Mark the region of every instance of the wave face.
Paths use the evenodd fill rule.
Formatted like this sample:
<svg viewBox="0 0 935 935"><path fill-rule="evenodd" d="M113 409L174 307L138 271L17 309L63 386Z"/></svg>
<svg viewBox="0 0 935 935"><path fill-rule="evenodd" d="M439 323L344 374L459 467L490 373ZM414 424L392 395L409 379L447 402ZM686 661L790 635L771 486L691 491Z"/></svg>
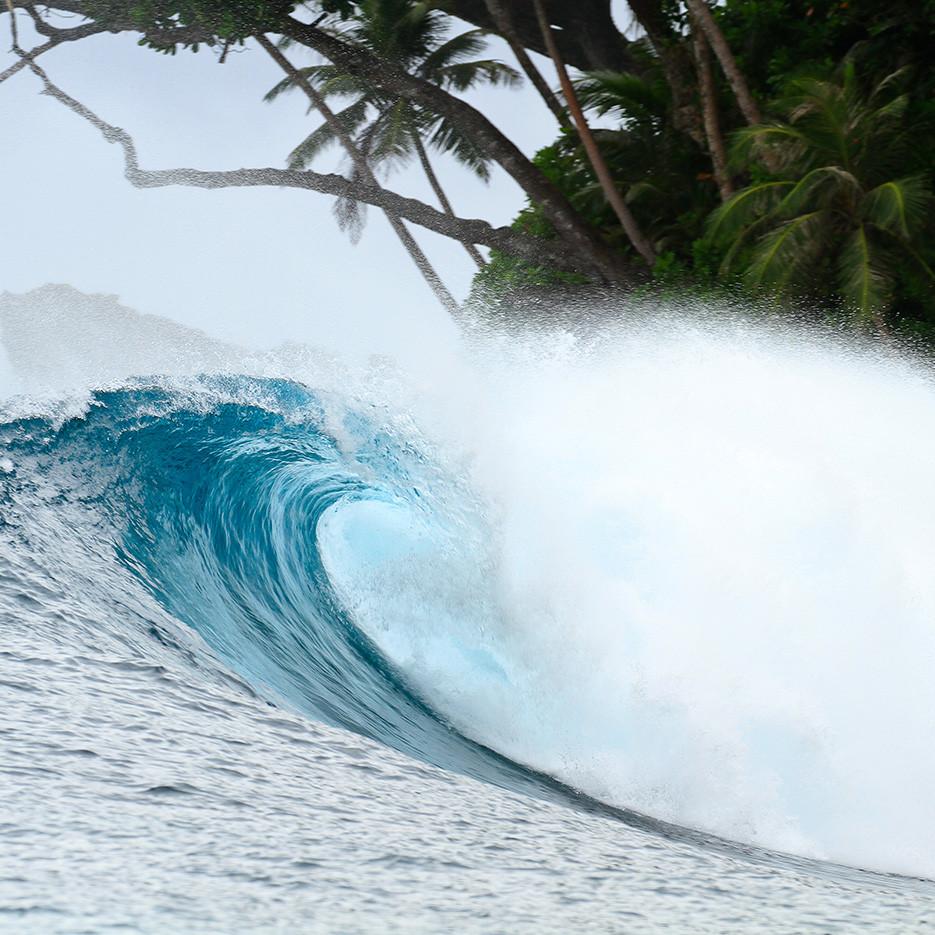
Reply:
<svg viewBox="0 0 935 935"><path fill-rule="evenodd" d="M24 541L41 542L79 592L106 591L112 603L151 601L198 633L223 661L269 699L446 768L540 795L565 795L552 778L602 803L734 840L875 869L932 875L935 697L935 497L935 444L924 427L935 423L935 388L924 366L828 346L810 350L784 336L719 328L671 333L651 329L627 342L583 350L564 340L449 372L454 390L427 400L416 390L391 391L383 374L369 397L337 386L314 391L292 380L244 375L139 381L95 393L71 416L12 418L3 427L6 519Z"/></svg>
<svg viewBox="0 0 935 935"><path fill-rule="evenodd" d="M83 576L114 574L109 553L174 617L196 630L227 664L266 694L330 724L345 727L432 762L485 778L523 786L525 771L456 735L424 702L354 620L354 598L341 599L340 588L349 568L375 564L385 569L430 549L439 555L459 548L450 517L435 512L420 485L427 474L421 459L354 414L341 422L344 449L325 428L327 417L319 399L304 387L285 381L232 377L206 380L184 392L146 385L93 394L84 414L57 426L47 419L24 419L5 425L4 442L10 457L9 495L25 510L41 517L42 494L51 483L58 515L55 527L42 531L65 552L89 552L83 541L90 523L98 534Z"/></svg>

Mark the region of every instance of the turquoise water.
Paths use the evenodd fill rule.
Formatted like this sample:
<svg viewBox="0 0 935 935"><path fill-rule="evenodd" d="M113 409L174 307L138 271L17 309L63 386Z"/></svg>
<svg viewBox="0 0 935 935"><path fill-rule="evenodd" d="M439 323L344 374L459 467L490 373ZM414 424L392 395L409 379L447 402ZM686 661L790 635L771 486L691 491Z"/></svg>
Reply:
<svg viewBox="0 0 935 935"><path fill-rule="evenodd" d="M15 932L609 932L911 932L935 926L935 886L914 874L888 875L769 849L769 835L724 833L715 816L704 830L623 801L618 766L585 774L575 758L586 745L652 757L660 743L677 745L687 728L682 714L661 740L623 714L608 726L583 723L566 695L551 699L541 689L556 663L534 666L502 582L489 504L416 433L404 433L378 414L288 381L228 376L195 380L184 391L163 381L138 381L97 393L72 417L10 419L1 429L4 454L0 484L0 803L0 930ZM751 745L780 770L798 756L797 737L764 721L750 729ZM638 543L606 523L592 557L604 574L618 567L604 552L608 540L630 555ZM554 736L564 710L575 742ZM571 669L586 696L591 672ZM646 642L634 634L623 642L631 654Z"/></svg>

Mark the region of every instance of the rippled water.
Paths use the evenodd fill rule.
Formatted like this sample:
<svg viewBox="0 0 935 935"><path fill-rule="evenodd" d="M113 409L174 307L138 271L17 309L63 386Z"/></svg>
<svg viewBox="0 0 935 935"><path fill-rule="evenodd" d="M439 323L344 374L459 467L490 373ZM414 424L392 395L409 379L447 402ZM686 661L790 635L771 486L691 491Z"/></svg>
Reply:
<svg viewBox="0 0 935 935"><path fill-rule="evenodd" d="M0 794L4 803L0 835L0 930L14 932L537 932L548 931L805 932L917 932L935 924L935 894L931 885L723 854L433 768L353 734L272 707L214 662L206 649L151 607L144 617L126 607L118 618L81 605L29 562L3 563L2 733L0 737Z"/></svg>
<svg viewBox="0 0 935 935"><path fill-rule="evenodd" d="M811 355L780 341L705 335L645 343L613 361L559 357L470 382L469 404L427 406L377 372L360 383L298 381L240 374L113 380L105 391L11 401L0 436L0 930L15 932L852 932L924 932L935 924L930 777L933 524L926 496L935 449L916 428L935 416L935 388L917 362L877 364L827 348Z"/></svg>

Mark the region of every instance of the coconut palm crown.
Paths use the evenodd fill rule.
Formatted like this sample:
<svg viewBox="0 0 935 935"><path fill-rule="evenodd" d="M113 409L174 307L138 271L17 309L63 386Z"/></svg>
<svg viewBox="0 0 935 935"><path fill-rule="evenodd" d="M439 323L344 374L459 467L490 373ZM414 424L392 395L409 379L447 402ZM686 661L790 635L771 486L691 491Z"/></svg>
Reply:
<svg viewBox="0 0 935 935"><path fill-rule="evenodd" d="M847 61L835 82L810 78L795 81L783 106L787 119L744 128L735 135L731 154L736 167L744 166L760 176L714 211L708 223L708 239L727 248L722 273L742 272L749 286L779 294L820 295L830 287L863 324L882 326L894 293L893 265L907 258L920 266L926 278L935 279L916 249L919 235L933 201L925 176L894 177L907 142L903 122L908 95L895 93L905 74L897 72L862 94L852 62Z"/></svg>
<svg viewBox="0 0 935 935"><path fill-rule="evenodd" d="M312 82L325 98L351 98L351 102L335 114L373 169L388 173L417 157L445 211L453 212L428 159L425 146L450 155L485 181L489 178L489 158L453 121L404 99L393 97L357 76L346 74L329 62L300 69L300 76ZM449 17L429 3L412 0L361 0L352 19L332 25L332 31L347 43L358 45L445 89L462 92L483 84L515 86L521 81L516 70L494 59L476 57L486 49L486 32L477 28L449 37ZM336 141L335 131L323 122L289 156L290 168L305 168ZM364 224L361 204L340 199L335 210L339 223L356 241ZM297 86L294 77L288 77L272 88L265 98L271 100Z"/></svg>

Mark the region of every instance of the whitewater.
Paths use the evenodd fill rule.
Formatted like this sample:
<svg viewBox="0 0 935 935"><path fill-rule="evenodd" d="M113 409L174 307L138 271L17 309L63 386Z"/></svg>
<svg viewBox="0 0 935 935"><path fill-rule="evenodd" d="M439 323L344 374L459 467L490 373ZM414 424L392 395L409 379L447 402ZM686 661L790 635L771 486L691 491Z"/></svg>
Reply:
<svg viewBox="0 0 935 935"><path fill-rule="evenodd" d="M915 932L935 925L935 494L935 368L919 354L730 309L641 306L578 329L542 322L507 331L478 325L461 338L393 357L292 345L268 352L244 349L58 286L0 300L3 340L0 475L0 931L496 931Z"/></svg>

